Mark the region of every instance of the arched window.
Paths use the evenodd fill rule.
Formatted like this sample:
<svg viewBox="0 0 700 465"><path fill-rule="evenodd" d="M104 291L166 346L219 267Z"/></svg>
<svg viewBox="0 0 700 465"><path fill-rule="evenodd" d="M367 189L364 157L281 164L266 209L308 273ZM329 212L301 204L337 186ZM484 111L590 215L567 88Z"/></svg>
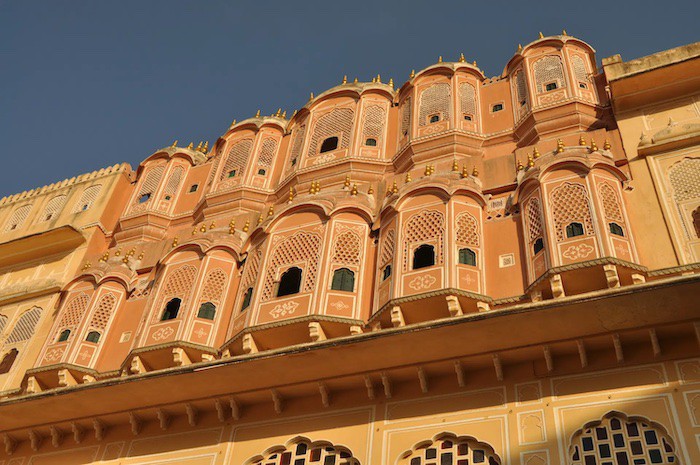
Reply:
<svg viewBox="0 0 700 465"><path fill-rule="evenodd" d="M538 238L534 243L533 246L533 250L534 254L536 254L542 250L543 250L544 247L543 240L542 238Z"/></svg>
<svg viewBox="0 0 700 465"><path fill-rule="evenodd" d="M354 291L354 287L355 277L354 272L346 268L340 268L334 272L331 289L334 290L338 290L352 292Z"/></svg>
<svg viewBox="0 0 700 465"><path fill-rule="evenodd" d="M6 353L0 362L0 374L4 374L9 372L16 359L18 355L18 349L13 349Z"/></svg>
<svg viewBox="0 0 700 465"><path fill-rule="evenodd" d="M573 222L566 226L566 238L570 238L583 235L584 233L583 223Z"/></svg>
<svg viewBox="0 0 700 465"><path fill-rule="evenodd" d="M295 294L299 293L301 284L302 270L297 267L292 267L284 273L281 276L278 288L277 297Z"/></svg>
<svg viewBox="0 0 700 465"><path fill-rule="evenodd" d="M476 266L476 253L472 250L468 248L463 248L459 250L459 264L463 264L467 265Z"/></svg>
<svg viewBox="0 0 700 465"><path fill-rule="evenodd" d="M66 329L60 332L57 342L63 342L68 340L70 336L71 332L70 329Z"/></svg>
<svg viewBox="0 0 700 465"><path fill-rule="evenodd" d="M429 117L429 122L431 123L435 123L440 121L440 115L438 114L434 114Z"/></svg>
<svg viewBox="0 0 700 465"><path fill-rule="evenodd" d="M679 462L675 455L672 441L661 426L642 418L629 418L621 414L613 412L598 421L588 424L574 434L569 451L572 465L605 464L667 464Z"/></svg>
<svg viewBox="0 0 700 465"><path fill-rule="evenodd" d="M327 442L311 442L305 439L298 442L294 442L286 446L271 447L265 456L260 455L246 462L252 465L359 465L359 461L353 457L352 453L347 449L341 446L336 446Z"/></svg>
<svg viewBox="0 0 700 465"><path fill-rule="evenodd" d="M86 341L94 343L98 343L100 339L101 335L98 331L90 331L86 337Z"/></svg>
<svg viewBox="0 0 700 465"><path fill-rule="evenodd" d="M137 202L141 204L147 202L151 197L152 194L149 192L150 193L145 193L140 196Z"/></svg>
<svg viewBox="0 0 700 465"><path fill-rule="evenodd" d="M253 288L249 287L246 291L244 295L242 304L241 308L241 312L247 309L250 305L253 293Z"/></svg>
<svg viewBox="0 0 700 465"><path fill-rule="evenodd" d="M166 304L164 312L162 316L161 321L165 321L170 320L177 318L180 307L182 302L180 298L173 298Z"/></svg>
<svg viewBox="0 0 700 465"><path fill-rule="evenodd" d="M211 320L214 320L216 312L216 306L211 302L205 302L200 305L197 316L199 318Z"/></svg>
<svg viewBox="0 0 700 465"><path fill-rule="evenodd" d="M440 436L431 442L422 442L410 451L403 454L405 461L399 463L410 465L469 465L474 464L499 465L503 462L490 445L478 441L470 437L457 437L448 433Z"/></svg>
<svg viewBox="0 0 700 465"><path fill-rule="evenodd" d="M390 263L388 266L387 264L383 270L382 280L386 280L387 279L391 276L392 272L392 269Z"/></svg>
<svg viewBox="0 0 700 465"><path fill-rule="evenodd" d="M339 140L337 136L333 136L333 137L326 138L322 143L320 150L320 153L323 153L331 151L337 149Z"/></svg>
<svg viewBox="0 0 700 465"><path fill-rule="evenodd" d="M365 145L368 146L377 146L377 140L373 138L367 138L365 142Z"/></svg>
<svg viewBox="0 0 700 465"><path fill-rule="evenodd" d="M435 248L431 245L423 244L417 248L414 252L413 261L413 270L418 269L435 265Z"/></svg>
<svg viewBox="0 0 700 465"><path fill-rule="evenodd" d="M609 223L609 229L611 233L612 234L624 237L624 232L622 227L618 224L614 222L610 222L612 223Z"/></svg>

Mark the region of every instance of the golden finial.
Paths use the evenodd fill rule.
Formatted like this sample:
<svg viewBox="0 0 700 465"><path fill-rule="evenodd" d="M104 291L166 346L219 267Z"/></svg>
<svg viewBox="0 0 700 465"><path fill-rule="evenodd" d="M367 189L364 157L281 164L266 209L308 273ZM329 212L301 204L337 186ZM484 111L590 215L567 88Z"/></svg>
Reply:
<svg viewBox="0 0 700 465"><path fill-rule="evenodd" d="M313 100L314 98L314 93L312 92L310 92L310 95L309 100Z"/></svg>
<svg viewBox="0 0 700 465"><path fill-rule="evenodd" d="M344 75L342 80L342 84L347 84L347 75Z"/></svg>
<svg viewBox="0 0 700 465"><path fill-rule="evenodd" d="M248 232L250 227L250 221L251 220L247 219L242 230L244 231L242 232Z"/></svg>
<svg viewBox="0 0 700 465"><path fill-rule="evenodd" d="M91 267L91 264L88 260L84 265L83 270L85 270Z"/></svg>
<svg viewBox="0 0 700 465"><path fill-rule="evenodd" d="M203 143L204 142L200 141L197 146L195 150L201 152L202 147Z"/></svg>
<svg viewBox="0 0 700 465"><path fill-rule="evenodd" d="M215 223L213 220L210 224L209 228L210 230L215 228Z"/></svg>
<svg viewBox="0 0 700 465"><path fill-rule="evenodd" d="M517 169L518 171L522 171L524 168L524 167L521 161L519 159L517 162Z"/></svg>
<svg viewBox="0 0 700 465"><path fill-rule="evenodd" d="M321 185L320 181L316 181L315 186L315 193L320 193L321 189Z"/></svg>
<svg viewBox="0 0 700 465"><path fill-rule="evenodd" d="M195 226L191 234L194 235L196 235L197 231L197 230L196 226Z"/></svg>
<svg viewBox="0 0 700 465"><path fill-rule="evenodd" d="M289 190L289 194L288 198L290 203L293 201L294 197L294 188L290 186Z"/></svg>
<svg viewBox="0 0 700 465"><path fill-rule="evenodd" d="M237 121L236 119L233 119L232 124L231 122L230 128L231 128L236 125Z"/></svg>
<svg viewBox="0 0 700 465"><path fill-rule="evenodd" d="M282 112L282 109L280 108L279 107L275 115L276 117L280 117Z"/></svg>
<svg viewBox="0 0 700 465"><path fill-rule="evenodd" d="M464 63L466 61L465 57L463 53L460 53L459 62Z"/></svg>
<svg viewBox="0 0 700 465"><path fill-rule="evenodd" d="M255 115L256 118L259 118L261 114L261 110L259 109L258 109Z"/></svg>
<svg viewBox="0 0 700 465"><path fill-rule="evenodd" d="M282 116L282 118L286 119L286 116L287 112L288 111L284 110L281 116Z"/></svg>
<svg viewBox="0 0 700 465"><path fill-rule="evenodd" d="M368 195L373 195L374 193L374 191L372 186L371 183L368 189Z"/></svg>
<svg viewBox="0 0 700 465"><path fill-rule="evenodd" d="M532 154L528 154L528 161L527 166L531 168L535 166L535 163Z"/></svg>
<svg viewBox="0 0 700 465"><path fill-rule="evenodd" d="M591 153L599 150L594 139L591 139L591 143L589 149L589 150Z"/></svg>
<svg viewBox="0 0 700 465"><path fill-rule="evenodd" d="M463 179L468 177L469 176L468 169L466 165L463 165L461 173L461 178Z"/></svg>
<svg viewBox="0 0 700 465"><path fill-rule="evenodd" d="M178 140L176 140L172 143L171 147L173 148L177 147Z"/></svg>
<svg viewBox="0 0 700 465"><path fill-rule="evenodd" d="M209 151L209 141L206 141L202 149L202 153L205 154Z"/></svg>
<svg viewBox="0 0 700 465"><path fill-rule="evenodd" d="M542 32L539 32L539 39L545 38L544 37L544 36Z"/></svg>
<svg viewBox="0 0 700 465"><path fill-rule="evenodd" d="M345 188L350 187L351 183L350 180L350 176L348 175L346 175L344 182L344 186Z"/></svg>
<svg viewBox="0 0 700 465"><path fill-rule="evenodd" d="M411 79L415 77L415 70L412 70L409 76Z"/></svg>
<svg viewBox="0 0 700 465"><path fill-rule="evenodd" d="M472 176L474 177L478 177L479 173L476 167L475 165L472 171Z"/></svg>
<svg viewBox="0 0 700 465"><path fill-rule="evenodd" d="M398 193L398 187L396 181L394 180L392 185L391 192L391 193L395 194Z"/></svg>
<svg viewBox="0 0 700 465"><path fill-rule="evenodd" d="M439 56L438 59L438 63L442 63L443 61L443 60L442 56Z"/></svg>
<svg viewBox="0 0 700 465"><path fill-rule="evenodd" d="M372 83L376 83L376 78L374 77L372 77L371 81Z"/></svg>
<svg viewBox="0 0 700 465"><path fill-rule="evenodd" d="M229 226L229 230L228 230L230 235L236 234L235 233L235 227L233 226Z"/></svg>
<svg viewBox="0 0 700 465"><path fill-rule="evenodd" d="M193 142L190 142L187 147L187 149L188 149L192 150L194 146Z"/></svg>
<svg viewBox="0 0 700 465"><path fill-rule="evenodd" d="M133 256L135 253L135 248L132 248L127 254L127 256Z"/></svg>
<svg viewBox="0 0 700 465"><path fill-rule="evenodd" d="M426 165L424 170L424 174L425 176L429 176L431 174L430 165Z"/></svg>
<svg viewBox="0 0 700 465"><path fill-rule="evenodd" d="M475 61L474 59L473 63L472 63L474 67L478 67L476 59Z"/></svg>
<svg viewBox="0 0 700 465"><path fill-rule="evenodd" d="M359 81L357 77L355 77L353 81L353 83L357 84Z"/></svg>
<svg viewBox="0 0 700 465"><path fill-rule="evenodd" d="M179 241L177 236L173 240L171 245L173 248L177 246Z"/></svg>
<svg viewBox="0 0 700 465"><path fill-rule="evenodd" d="M412 180L411 176L410 171L406 173L405 179L405 183L409 183L413 181Z"/></svg>
<svg viewBox="0 0 700 465"><path fill-rule="evenodd" d="M274 207L271 205L268 210L267 216L270 217L274 215Z"/></svg>
<svg viewBox="0 0 700 465"><path fill-rule="evenodd" d="M129 258L126 256L124 257L123 257L121 261L123 262L121 263L127 264L129 262Z"/></svg>
<svg viewBox="0 0 700 465"><path fill-rule="evenodd" d="M557 153L561 153L564 152L564 144L562 140L563 139L558 139L557 142L557 147L555 152Z"/></svg>
<svg viewBox="0 0 700 465"><path fill-rule="evenodd" d="M567 32L564 28L562 31L562 35L564 36L568 36Z"/></svg>
<svg viewBox="0 0 700 465"><path fill-rule="evenodd" d="M517 52L520 53L522 53L523 49L522 45L520 44L518 44Z"/></svg>
<svg viewBox="0 0 700 465"><path fill-rule="evenodd" d="M388 84L393 90L394 87L394 83L393 78L390 78Z"/></svg>
<svg viewBox="0 0 700 465"><path fill-rule="evenodd" d="M207 230L206 226L203 222L199 229L200 232L206 232Z"/></svg>
<svg viewBox="0 0 700 465"><path fill-rule="evenodd" d="M604 150L609 150L611 149L611 145L609 141L606 139L605 139L603 147Z"/></svg>
<svg viewBox="0 0 700 465"><path fill-rule="evenodd" d="M292 119L298 112L298 110L295 109L292 115Z"/></svg>
<svg viewBox="0 0 700 465"><path fill-rule="evenodd" d="M353 184L350 194L352 195L350 196L356 196L358 193L357 184Z"/></svg>
<svg viewBox="0 0 700 465"><path fill-rule="evenodd" d="M263 220L263 216L261 213L258 217L257 221L257 225L258 225L262 224Z"/></svg>
<svg viewBox="0 0 700 465"><path fill-rule="evenodd" d="M540 157L540 154L536 145L533 150L533 154L532 154L534 159L536 159Z"/></svg>
<svg viewBox="0 0 700 465"><path fill-rule="evenodd" d="M380 74L377 74L377 75L376 79L377 83L381 83L381 78Z"/></svg>
<svg viewBox="0 0 700 465"><path fill-rule="evenodd" d="M108 260L109 256L109 251L108 251L104 253L98 261L105 262Z"/></svg>
<svg viewBox="0 0 700 465"><path fill-rule="evenodd" d="M144 252L142 250L137 258L140 262L141 259L142 261L144 257Z"/></svg>
<svg viewBox="0 0 700 465"><path fill-rule="evenodd" d="M121 254L121 249L119 249L115 252L115 256L120 256Z"/></svg>
<svg viewBox="0 0 700 465"><path fill-rule="evenodd" d="M315 181L312 181L309 188L309 194L315 194Z"/></svg>
<svg viewBox="0 0 700 465"><path fill-rule="evenodd" d="M231 227L235 227L235 220L233 217L229 223L230 228Z"/></svg>
<svg viewBox="0 0 700 465"><path fill-rule="evenodd" d="M587 144L585 139L583 135L584 134L581 134L578 142L579 146L586 146Z"/></svg>

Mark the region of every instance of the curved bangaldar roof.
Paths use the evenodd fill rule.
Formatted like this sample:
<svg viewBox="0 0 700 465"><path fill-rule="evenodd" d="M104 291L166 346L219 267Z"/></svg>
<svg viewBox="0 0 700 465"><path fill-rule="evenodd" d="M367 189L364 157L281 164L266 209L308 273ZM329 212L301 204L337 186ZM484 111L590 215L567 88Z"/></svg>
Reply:
<svg viewBox="0 0 700 465"><path fill-rule="evenodd" d="M442 72L453 74L459 71L465 71L469 72L482 81L486 79L486 77L481 69L475 63L469 63L461 60L457 62L439 62L429 66L421 70L416 73L412 73L411 78L400 87L398 91L399 93L403 90L412 87L415 81L426 75L438 74Z"/></svg>
<svg viewBox="0 0 700 465"><path fill-rule="evenodd" d="M551 36L542 36L536 40L529 43L523 47L519 46L517 51L505 66L502 74L505 76L511 72L513 67L519 63L530 51L544 46L551 45L562 47L567 44L574 44L582 47L587 50L591 55L595 55L595 49L583 40L570 36L564 30L561 35Z"/></svg>

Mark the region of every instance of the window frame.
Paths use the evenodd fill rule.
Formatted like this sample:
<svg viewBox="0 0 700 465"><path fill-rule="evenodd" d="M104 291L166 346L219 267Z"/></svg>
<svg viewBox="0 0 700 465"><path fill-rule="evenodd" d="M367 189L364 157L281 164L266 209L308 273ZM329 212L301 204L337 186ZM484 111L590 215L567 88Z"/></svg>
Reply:
<svg viewBox="0 0 700 465"><path fill-rule="evenodd" d="M173 297L166 303L160 318L161 322L173 320L178 318L180 310L182 306L182 299L178 297ZM177 307L174 315L170 316L172 314L167 313L168 317L166 319L166 312L170 312L172 310L168 308L171 303L175 302L177 300Z"/></svg>
<svg viewBox="0 0 700 465"><path fill-rule="evenodd" d="M476 267L478 266L477 255L476 251L469 247L462 247L458 249L458 254L457 261L459 265L462 265ZM473 263L462 262L462 252L464 252L467 257L473 258Z"/></svg>
<svg viewBox="0 0 700 465"><path fill-rule="evenodd" d="M329 289L333 291L350 292L355 292L355 272L346 267L334 269L333 275L331 281L331 289ZM335 287L337 276L339 280L339 287ZM350 288L348 289L344 287L349 283L345 280L349 280Z"/></svg>
<svg viewBox="0 0 700 465"><path fill-rule="evenodd" d="M275 298L286 297L299 294L301 292L304 275L303 274L303 269L297 266L291 266L279 275L279 279L276 287ZM298 282L294 284L296 284L296 291L289 291L286 289L284 289L284 294L281 294L282 290L283 283L287 285L284 281L285 277L290 275L289 274L293 270L299 270L299 275Z"/></svg>
<svg viewBox="0 0 700 465"><path fill-rule="evenodd" d="M436 245L427 243L422 243L413 249L412 253L411 268L412 271L431 267L436 266L437 262L436 249ZM432 263L423 265L416 267L416 263L417 255L420 250L430 250L432 254Z"/></svg>
<svg viewBox="0 0 700 465"><path fill-rule="evenodd" d="M340 134L336 135L332 135L327 137L323 139L319 145L318 154L320 154L332 152L338 150L340 145ZM324 151L324 145L325 145L327 141L331 140L335 138L335 146L332 148L326 148Z"/></svg>

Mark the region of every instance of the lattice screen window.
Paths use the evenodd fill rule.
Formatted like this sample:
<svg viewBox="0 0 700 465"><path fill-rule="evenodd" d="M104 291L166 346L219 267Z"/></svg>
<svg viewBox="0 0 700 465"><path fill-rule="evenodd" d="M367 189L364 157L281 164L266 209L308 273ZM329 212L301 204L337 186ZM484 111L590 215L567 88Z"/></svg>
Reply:
<svg viewBox="0 0 700 465"><path fill-rule="evenodd" d="M551 83L556 83L558 89L566 87L561 59L557 56L546 56L535 62L533 68L537 92L542 93L547 91L546 86Z"/></svg>
<svg viewBox="0 0 700 465"><path fill-rule="evenodd" d="M0 336L2 336L2 332L7 324L8 318L6 315L0 314Z"/></svg>
<svg viewBox="0 0 700 465"><path fill-rule="evenodd" d="M249 288L254 288L257 279L263 252L257 247L254 252L249 252L248 256L245 263L239 287L239 294L238 301L243 303L244 295Z"/></svg>
<svg viewBox="0 0 700 465"><path fill-rule="evenodd" d="M700 198L700 158L686 158L672 166L669 171L669 179L672 187L674 199L678 202L682 202L690 200L694 200Z"/></svg>
<svg viewBox="0 0 700 465"><path fill-rule="evenodd" d="M171 200L173 196L175 196L177 192L184 174L184 169L180 166L176 166L172 170L164 189L164 200Z"/></svg>
<svg viewBox="0 0 700 465"><path fill-rule="evenodd" d="M472 120L476 118L476 93L475 89L473 85L469 83L461 83L459 87L459 92L460 106L462 117L470 117Z"/></svg>
<svg viewBox="0 0 700 465"><path fill-rule="evenodd" d="M88 210L94 203L97 199L101 190L102 186L100 185L96 185L86 188L83 192L79 200L75 205L72 212L75 213Z"/></svg>
<svg viewBox="0 0 700 465"><path fill-rule="evenodd" d="M444 261L443 244L444 240L444 214L438 211L428 210L412 216L405 224L404 231L403 270L408 272L410 259L413 250L422 244L428 244L435 245L435 252L436 264L442 264Z"/></svg>
<svg viewBox="0 0 700 465"><path fill-rule="evenodd" d="M347 231L337 236L334 243L332 261L338 264L360 266L362 247L362 241L358 234L351 231Z"/></svg>
<svg viewBox="0 0 700 465"><path fill-rule="evenodd" d="M411 118L411 98L406 98L403 103L401 109L401 130L400 137L404 137L408 135L410 130Z"/></svg>
<svg viewBox="0 0 700 465"><path fill-rule="evenodd" d="M434 115L439 115L441 121L450 119L451 115L450 109L451 93L451 87L449 83L437 83L422 91L420 95L419 106L419 126L425 126L429 124L429 118Z"/></svg>
<svg viewBox="0 0 700 465"><path fill-rule="evenodd" d="M571 222L577 222L583 224L585 235L594 235L592 216L589 203L587 190L582 184L565 182L553 190L550 195L550 203L552 207L552 213L556 232L557 240L562 241L566 239L565 229Z"/></svg>
<svg viewBox="0 0 700 465"><path fill-rule="evenodd" d="M215 269L208 273L205 282L200 300L202 302L211 302L217 305L221 303L227 280L227 274L221 269Z"/></svg>
<svg viewBox="0 0 700 465"><path fill-rule="evenodd" d="M359 461L353 457L350 451L345 448L334 446L326 442L320 443L312 443L304 441L293 444L288 447L277 447L270 449L273 451L264 456L260 456L253 459L246 463L253 465L359 465Z"/></svg>
<svg viewBox="0 0 700 465"><path fill-rule="evenodd" d="M152 168L148 171L142 181L137 195L134 200L134 204L132 207L132 212L143 211L151 201L153 196L157 190L165 170L165 165L160 165Z"/></svg>
<svg viewBox="0 0 700 465"><path fill-rule="evenodd" d="M476 247L479 247L480 243L479 225L477 220L472 214L465 212L457 216L457 221L456 242L460 245L468 245Z"/></svg>
<svg viewBox="0 0 700 465"><path fill-rule="evenodd" d="M245 139L234 143L229 152L220 175L220 180L222 181L234 176L240 176L244 174L251 152L253 144L252 139Z"/></svg>
<svg viewBox="0 0 700 465"><path fill-rule="evenodd" d="M540 202L538 198L532 198L527 202L526 215L528 235L528 239L530 244L543 236L542 213Z"/></svg>
<svg viewBox="0 0 700 465"><path fill-rule="evenodd" d="M87 294L82 292L68 299L61 313L61 317L55 331L55 336L61 331L67 329L72 332L80 323L87 308L90 298Z"/></svg>
<svg viewBox="0 0 700 465"><path fill-rule="evenodd" d="M4 345L10 345L29 340L34 333L34 330L41 317L42 309L38 307L34 307L21 315L7 339Z"/></svg>
<svg viewBox="0 0 700 465"><path fill-rule="evenodd" d="M615 191L616 190L607 183L602 183L599 187L599 194L601 197L604 209L605 219L620 223L624 223L624 219L622 211L619 197Z"/></svg>
<svg viewBox="0 0 700 465"><path fill-rule="evenodd" d="M374 139L375 145L380 146L383 134L386 117L386 111L382 106L376 105L369 105L365 108L363 124L363 141L365 142L369 139Z"/></svg>
<svg viewBox="0 0 700 465"><path fill-rule="evenodd" d="M160 320L160 313L165 308L165 303L174 298L178 298L182 301L180 308L185 310L197 273L197 269L191 265L183 265L168 274L163 287L162 295L159 306L155 309L154 320Z"/></svg>
<svg viewBox="0 0 700 465"><path fill-rule="evenodd" d="M583 59L578 55L574 55L571 57L571 61L575 79L580 83L587 85L589 79L586 71L586 67Z"/></svg>
<svg viewBox="0 0 700 465"><path fill-rule="evenodd" d="M624 415L614 414L586 426L575 433L569 450L572 465L639 464L647 465L658 464L679 464L678 459L675 454L672 440L661 426L640 418L628 418Z"/></svg>
<svg viewBox="0 0 700 465"><path fill-rule="evenodd" d="M106 328L116 305L117 299L111 292L102 296L98 302L88 327L102 332Z"/></svg>
<svg viewBox="0 0 700 465"><path fill-rule="evenodd" d="M39 219L39 221L48 221L54 219L59 215L65 204L67 199L67 195L59 195L52 198L47 204L42 215Z"/></svg>
<svg viewBox="0 0 700 465"><path fill-rule="evenodd" d="M302 152L303 147L306 128L305 122L301 122L298 127L293 130L293 139L291 151L290 156L290 163L287 170L291 170L297 163Z"/></svg>
<svg viewBox="0 0 700 465"><path fill-rule="evenodd" d="M515 90L518 102L518 108L529 108L529 101L525 76L524 72L520 70L516 72L514 78L515 86Z"/></svg>
<svg viewBox="0 0 700 465"><path fill-rule="evenodd" d="M5 226L5 231L9 231L17 229L21 227L25 221L28 216L31 209L31 204L27 204L19 207L15 210L10 218L7 222Z"/></svg>
<svg viewBox="0 0 700 465"><path fill-rule="evenodd" d="M276 276L280 269L295 265L299 266L303 269L304 284L303 282L302 292L310 292L315 289L318 267L318 262L320 254L321 237L317 234L300 231L278 244L272 253L271 257L267 270L263 289L262 300L265 301L271 299L274 293L275 281Z"/></svg>
<svg viewBox="0 0 700 465"><path fill-rule="evenodd" d="M272 138L266 138L262 142L258 157L258 166L263 167L267 167L271 166L273 159L277 149L277 141Z"/></svg>
<svg viewBox="0 0 700 465"><path fill-rule="evenodd" d="M457 437L449 434L431 443L427 441L423 443L408 454L406 454L406 459L403 463L410 465L467 465L476 464L501 465L502 461L490 445L478 441L473 438L465 437Z"/></svg>
<svg viewBox="0 0 700 465"><path fill-rule="evenodd" d="M384 266L392 261L394 255L395 241L395 231L393 229L389 231L384 239L381 250L379 264L380 262L380 267L384 267Z"/></svg>
<svg viewBox="0 0 700 465"><path fill-rule="evenodd" d="M333 136L338 137L339 142L338 149L343 149L348 148L352 132L354 113L353 109L343 108L339 108L331 111L318 118L314 125L308 151L308 156L312 156L317 155L318 149L326 138Z"/></svg>

